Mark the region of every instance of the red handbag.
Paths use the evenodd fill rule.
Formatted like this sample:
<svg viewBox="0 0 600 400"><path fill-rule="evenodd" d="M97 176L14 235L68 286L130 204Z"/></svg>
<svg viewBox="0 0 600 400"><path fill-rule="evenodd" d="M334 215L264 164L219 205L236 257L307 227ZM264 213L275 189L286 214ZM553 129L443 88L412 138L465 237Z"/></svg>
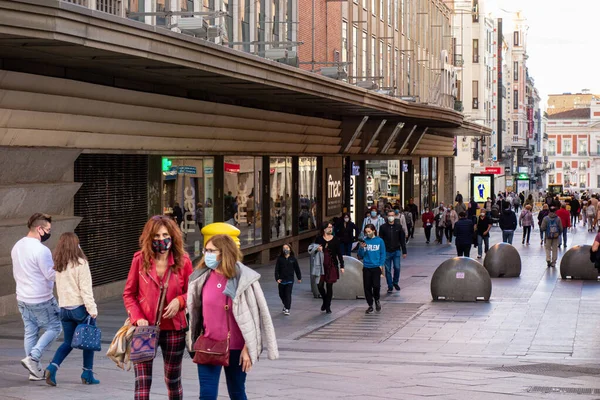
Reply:
<svg viewBox="0 0 600 400"><path fill-rule="evenodd" d="M193 362L197 364L220 366L228 367L230 358L230 337L231 335L229 319L229 312L230 308L228 304L225 304L226 317L228 330L227 338L223 340L215 340L203 335L199 337L193 345L194 355Z"/></svg>

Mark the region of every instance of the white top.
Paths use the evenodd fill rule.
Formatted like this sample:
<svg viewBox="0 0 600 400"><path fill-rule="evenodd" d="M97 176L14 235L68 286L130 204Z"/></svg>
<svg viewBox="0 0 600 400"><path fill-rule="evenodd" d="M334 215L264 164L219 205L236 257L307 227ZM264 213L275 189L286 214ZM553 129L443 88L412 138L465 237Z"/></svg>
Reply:
<svg viewBox="0 0 600 400"><path fill-rule="evenodd" d="M24 237L15 244L11 251L11 255L13 266L13 276L16 282L16 290L17 300L31 304L38 304L52 299L55 274L54 265L50 249L44 245L37 239L28 237Z"/></svg>
<svg viewBox="0 0 600 400"><path fill-rule="evenodd" d="M65 270L56 273L56 281L59 304L60 308L74 308L84 304L87 311L90 315L98 315L97 308L94 298L92 287L92 279L88 261L79 258L77 266L70 262Z"/></svg>

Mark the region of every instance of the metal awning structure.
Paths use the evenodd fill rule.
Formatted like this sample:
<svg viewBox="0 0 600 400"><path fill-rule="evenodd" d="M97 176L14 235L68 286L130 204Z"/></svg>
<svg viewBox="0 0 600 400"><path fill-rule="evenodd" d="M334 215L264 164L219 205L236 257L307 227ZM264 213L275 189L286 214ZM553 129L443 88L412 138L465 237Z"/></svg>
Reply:
<svg viewBox="0 0 600 400"><path fill-rule="evenodd" d="M397 154L412 126L419 126L421 135L413 134L413 140L419 136L426 141L437 136L446 141L457 135L482 136L492 133L489 128L464 121L462 114L446 108L408 102L362 89L355 86L189 36L57 0L0 0L0 70L15 71L88 82L101 85L261 110L329 120L339 121L341 126L339 153L356 153L367 147L367 152L380 153L379 144L386 145L388 154ZM351 135L365 117L378 127L385 118L387 124L381 127L378 140L369 140L365 131L355 136L352 142L343 137L347 130ZM404 130L393 132L399 123Z"/></svg>

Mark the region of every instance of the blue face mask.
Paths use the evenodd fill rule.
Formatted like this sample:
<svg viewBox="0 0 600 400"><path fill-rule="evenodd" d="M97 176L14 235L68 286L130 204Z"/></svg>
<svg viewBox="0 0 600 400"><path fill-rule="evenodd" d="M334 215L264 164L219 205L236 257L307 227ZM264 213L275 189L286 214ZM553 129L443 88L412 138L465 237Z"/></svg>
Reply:
<svg viewBox="0 0 600 400"><path fill-rule="evenodd" d="M376 217L377 216L377 212L376 211L372 211L371 213L371 217Z"/></svg>
<svg viewBox="0 0 600 400"><path fill-rule="evenodd" d="M208 253L204 255L204 262L207 268L214 270L219 266L220 261L217 260L217 255L213 253Z"/></svg>

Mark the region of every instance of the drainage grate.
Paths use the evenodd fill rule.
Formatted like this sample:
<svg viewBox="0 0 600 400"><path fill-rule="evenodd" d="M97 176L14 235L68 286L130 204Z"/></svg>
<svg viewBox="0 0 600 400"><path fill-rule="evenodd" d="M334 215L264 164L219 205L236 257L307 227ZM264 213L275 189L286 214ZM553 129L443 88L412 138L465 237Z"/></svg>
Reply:
<svg viewBox="0 0 600 400"><path fill-rule="evenodd" d="M317 340L321 341L325 340L348 341L361 341L382 342L386 340L407 323L421 313L422 304L405 303L399 304L389 304L384 304L381 312L368 315L364 313L364 308L358 308L343 316L327 324L300 337L299 339Z"/></svg>
<svg viewBox="0 0 600 400"><path fill-rule="evenodd" d="M600 376L600 368L596 367L569 365L546 363L540 363L538 364L532 364L508 366L504 366L490 369L490 370L528 374L547 376L560 377L566 378L586 375L591 376Z"/></svg>
<svg viewBox="0 0 600 400"><path fill-rule="evenodd" d="M528 392L533 393L542 393L565 394L581 394L596 395L600 394L600 389L590 388L579 388L557 387L538 386L534 386L527 389Z"/></svg>

